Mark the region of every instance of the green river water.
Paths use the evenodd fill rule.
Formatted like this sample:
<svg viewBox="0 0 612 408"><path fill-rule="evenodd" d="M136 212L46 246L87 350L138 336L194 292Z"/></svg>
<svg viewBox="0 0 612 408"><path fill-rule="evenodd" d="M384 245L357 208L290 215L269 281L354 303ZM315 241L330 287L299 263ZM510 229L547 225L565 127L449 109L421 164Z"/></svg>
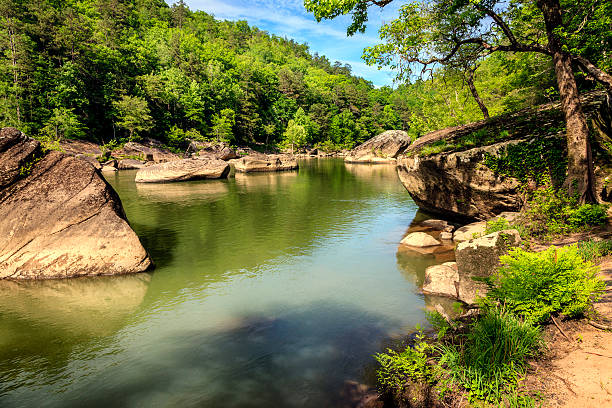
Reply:
<svg viewBox="0 0 612 408"><path fill-rule="evenodd" d="M341 407L347 379L372 384L375 365L372 356L424 320L423 307L431 301L417 291L425 268L436 261L396 251L400 240L417 214L417 208L399 181L393 166L345 165L341 159L302 160L299 172L238 175L227 180L154 185L135 185L135 172L121 172L106 177L120 194L128 218L157 265L154 271L146 274L35 282L0 281L0 407Z"/></svg>

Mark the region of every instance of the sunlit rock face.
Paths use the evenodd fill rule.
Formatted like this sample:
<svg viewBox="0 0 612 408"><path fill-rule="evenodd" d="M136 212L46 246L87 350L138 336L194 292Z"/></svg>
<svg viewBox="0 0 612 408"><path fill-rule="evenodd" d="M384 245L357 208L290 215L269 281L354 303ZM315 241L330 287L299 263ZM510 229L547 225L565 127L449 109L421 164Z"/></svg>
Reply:
<svg viewBox="0 0 612 408"><path fill-rule="evenodd" d="M135 180L138 183L162 183L183 181L209 179L214 179L227 178L230 172L230 166L225 161L214 159L184 159L154 165L142 168L137 172Z"/></svg>
<svg viewBox="0 0 612 408"><path fill-rule="evenodd" d="M388 130L371 139L351 150L345 158L345 162L350 163L395 163L396 159L411 143L411 139L406 132L399 130Z"/></svg>
<svg viewBox="0 0 612 408"><path fill-rule="evenodd" d="M118 195L93 166L86 162L56 151L44 152L39 143L13 128L5 128L0 131L0 278L19 279L46 279L93 275L114 275L146 271L152 265L151 260L127 221Z"/></svg>

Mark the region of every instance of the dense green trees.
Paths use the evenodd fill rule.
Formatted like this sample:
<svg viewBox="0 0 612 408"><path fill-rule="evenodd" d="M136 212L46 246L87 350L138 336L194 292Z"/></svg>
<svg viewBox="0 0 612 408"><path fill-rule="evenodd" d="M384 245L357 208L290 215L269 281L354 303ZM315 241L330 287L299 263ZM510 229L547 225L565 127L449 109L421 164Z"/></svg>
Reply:
<svg viewBox="0 0 612 408"><path fill-rule="evenodd" d="M610 65L610 51L612 47L612 3L608 0L586 0L578 2L571 0L504 1L496 0L431 0L407 2L400 7L398 17L380 29L382 44L366 49L364 56L367 62L373 64L390 65L399 70L400 78L409 75L416 69L426 72L437 67L469 67L495 52L525 53L546 55L553 65L567 128L568 165L567 186L571 194L578 193L583 201L594 201L592 163L588 141L589 129L580 103L578 86L574 71L575 65L612 94L612 76L605 71ZM394 0L305 0L306 8L314 12L317 19L333 18L341 14L352 14L353 22L348 29L349 34L364 30L369 5L386 6ZM479 102L479 97L469 75L467 79L475 99Z"/></svg>
<svg viewBox="0 0 612 408"><path fill-rule="evenodd" d="M286 132L291 121L305 129L305 139L299 142L313 145L324 142L331 147L349 147L383 129L410 125L397 119L410 107L393 105L393 91L388 88L377 89L369 82L351 75L350 67L310 54L307 46L261 31L243 22L218 21L204 12L191 12L182 1L170 7L163 1L125 0L0 0L0 124L15 126L32 135L48 139L79 138L108 142L114 138L123 140L151 136L176 147L183 145L186 138L205 137L240 144L258 143L277 144L296 131ZM336 115L342 115L342 120L350 129L334 128L334 134L330 133L330 124ZM365 124L359 133L354 130L358 123Z"/></svg>

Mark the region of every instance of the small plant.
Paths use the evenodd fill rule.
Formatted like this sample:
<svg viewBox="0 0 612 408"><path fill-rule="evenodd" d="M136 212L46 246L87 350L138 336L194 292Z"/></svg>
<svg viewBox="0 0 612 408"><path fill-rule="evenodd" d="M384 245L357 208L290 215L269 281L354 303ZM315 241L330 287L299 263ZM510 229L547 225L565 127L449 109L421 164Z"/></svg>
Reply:
<svg viewBox="0 0 612 408"><path fill-rule="evenodd" d="M579 253L577 246L573 245L565 248L552 248L540 253L527 252L519 248L512 248L508 254L501 257L502 266L489 282L491 288L486 299L505 304L509 311L535 324L544 323L553 314L561 313L570 317L579 317L591 310L593 302L599 299L606 285L597 275L597 268L589 262L585 262Z"/></svg>
<svg viewBox="0 0 612 408"><path fill-rule="evenodd" d="M502 231L510 229L512 229L512 227L508 220L503 217L498 217L498 218L487 221L487 226L484 235L486 235L490 234L494 232Z"/></svg>
<svg viewBox="0 0 612 408"><path fill-rule="evenodd" d="M535 357L544 346L540 330L536 327L501 308L488 308L484 315L473 323L464 339L456 344L439 346L440 358L440 365L448 369L446 376L441 382L447 387L457 385L467 390L471 401L477 400L494 403L499 403L505 398L516 394L519 380L524 373L528 358Z"/></svg>
<svg viewBox="0 0 612 408"><path fill-rule="evenodd" d="M607 211L608 207L604 205L594 204L584 204L569 212L568 217L568 222L572 227L577 228L584 226L595 226L605 224L607 217Z"/></svg>
<svg viewBox="0 0 612 408"><path fill-rule="evenodd" d="M382 390L396 393L400 393L407 380L419 381L431 381L433 378L433 370L428 364L428 353L431 349L430 345L423 341L424 336L422 332L419 332L414 347L408 347L404 351L398 352L388 349L386 353L379 353L374 356L380 365L380 367L377 372L378 383Z"/></svg>
<svg viewBox="0 0 612 408"><path fill-rule="evenodd" d="M591 240L587 241L583 241L578 243L578 252L582 258L586 261L593 262L604 256L612 255L612 240L604 240L598 241Z"/></svg>

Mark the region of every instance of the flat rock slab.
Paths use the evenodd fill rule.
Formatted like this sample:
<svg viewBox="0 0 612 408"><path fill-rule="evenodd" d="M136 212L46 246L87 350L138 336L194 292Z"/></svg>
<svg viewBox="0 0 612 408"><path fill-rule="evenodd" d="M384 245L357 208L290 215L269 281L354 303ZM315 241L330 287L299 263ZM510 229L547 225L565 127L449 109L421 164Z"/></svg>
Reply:
<svg viewBox="0 0 612 408"><path fill-rule="evenodd" d="M139 169L145 167L145 162L133 159L125 159L121 160L118 160L117 165L117 169L120 170L130 170Z"/></svg>
<svg viewBox="0 0 612 408"><path fill-rule="evenodd" d="M471 223L459 228L454 232L453 237L453 241L459 243L471 240L482 236L486 230L487 226L487 221L477 221L479 222Z"/></svg>
<svg viewBox="0 0 612 408"><path fill-rule="evenodd" d="M39 143L13 128L0 129L0 278L17 279L41 279L64 278L89 275L114 275L146 271L152 264L151 260L127 221L118 195L93 166L81 160L56 151L44 153Z"/></svg>
<svg viewBox="0 0 612 408"><path fill-rule="evenodd" d="M430 235L424 232L414 232L409 234L404 238L402 239L401 244L416 247L428 247L437 246L441 245L441 242L437 240Z"/></svg>
<svg viewBox="0 0 612 408"><path fill-rule="evenodd" d="M252 172L263 172L278 171L295 170L299 168L297 161L293 156L273 155L258 155L254 156L248 156L238 159L233 160L231 161L234 166L236 171L245 173Z"/></svg>
<svg viewBox="0 0 612 408"><path fill-rule="evenodd" d="M229 174L230 170L229 164L222 160L188 159L180 160L158 164L142 168L136 174L135 182L140 183L156 183L175 182L193 180L226 178Z"/></svg>

